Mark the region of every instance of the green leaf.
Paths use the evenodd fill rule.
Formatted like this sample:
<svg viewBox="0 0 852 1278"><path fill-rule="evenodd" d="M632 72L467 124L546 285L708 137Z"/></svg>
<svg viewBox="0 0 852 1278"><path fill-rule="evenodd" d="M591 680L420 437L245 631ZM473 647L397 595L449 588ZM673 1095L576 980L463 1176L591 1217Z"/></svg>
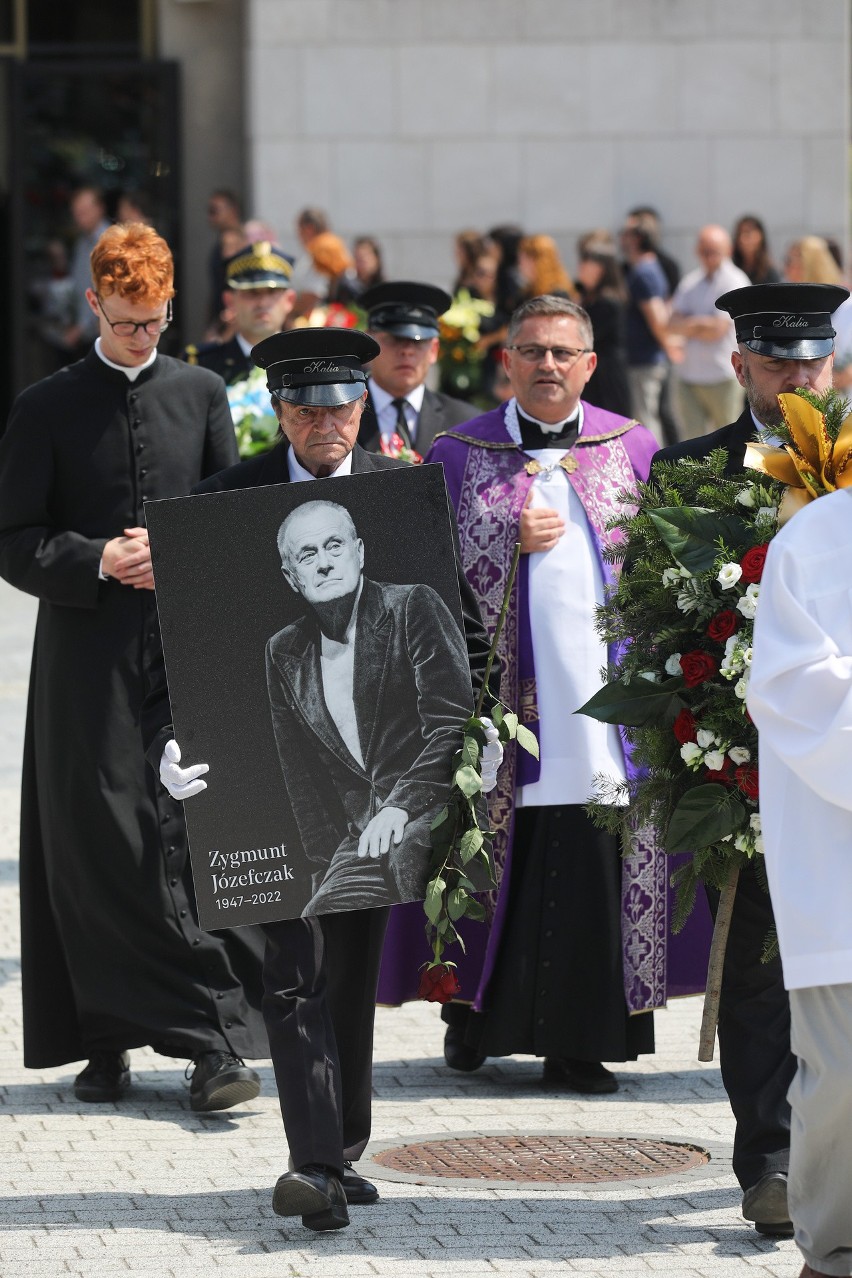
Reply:
<svg viewBox="0 0 852 1278"><path fill-rule="evenodd" d="M447 885L443 878L439 877L429 882L424 903L424 909L430 923L435 925L442 911L442 899Z"/></svg>
<svg viewBox="0 0 852 1278"><path fill-rule="evenodd" d="M448 820L449 814L449 810L447 806L444 806L432 822L430 826L430 830L433 831L437 830L442 824Z"/></svg>
<svg viewBox="0 0 852 1278"><path fill-rule="evenodd" d="M466 917L474 921L484 921L486 916L485 909L481 902L473 898L468 898L466 913Z"/></svg>
<svg viewBox="0 0 852 1278"><path fill-rule="evenodd" d="M468 764L457 769L454 775L455 783L464 795L469 798L481 791L482 787L482 780L475 768Z"/></svg>
<svg viewBox="0 0 852 1278"><path fill-rule="evenodd" d="M515 737L519 721L517 714L510 712L506 712L503 716L503 726L508 732L510 739Z"/></svg>
<svg viewBox="0 0 852 1278"><path fill-rule="evenodd" d="M490 717L495 727L499 728L503 720L503 711L502 707L499 703L495 703L491 711Z"/></svg>
<svg viewBox="0 0 852 1278"><path fill-rule="evenodd" d="M752 541L744 521L736 515L718 515L703 507L664 507L646 512L674 558L693 574L705 573L711 569L718 555L720 541L732 546L747 545Z"/></svg>
<svg viewBox="0 0 852 1278"><path fill-rule="evenodd" d="M518 745L537 759L539 758L539 746L538 741L533 732L518 722L516 733L516 738Z"/></svg>
<svg viewBox="0 0 852 1278"><path fill-rule="evenodd" d="M447 909L450 919L454 921L458 919L464 915L466 911L466 906L469 899L468 894L463 888L459 887L450 892L448 898Z"/></svg>
<svg viewBox="0 0 852 1278"><path fill-rule="evenodd" d="M478 741L471 735L465 734L462 749L462 757L463 763L475 767L479 761L480 751L480 747Z"/></svg>
<svg viewBox="0 0 852 1278"><path fill-rule="evenodd" d="M672 722L684 704L679 694L685 685L682 676L677 676L658 683L639 677L633 678L628 686L618 679L607 683L574 713L583 714L605 723L635 727L651 722Z"/></svg>
<svg viewBox="0 0 852 1278"><path fill-rule="evenodd" d="M468 830L464 833L460 841L459 855L463 864L467 864L483 846L483 837L482 832L477 828Z"/></svg>
<svg viewBox="0 0 852 1278"><path fill-rule="evenodd" d="M742 827L746 814L745 807L732 792L722 785L712 783L698 786L690 790L680 799L670 819L665 838L665 848L668 853L692 852L718 842L726 835L735 833Z"/></svg>

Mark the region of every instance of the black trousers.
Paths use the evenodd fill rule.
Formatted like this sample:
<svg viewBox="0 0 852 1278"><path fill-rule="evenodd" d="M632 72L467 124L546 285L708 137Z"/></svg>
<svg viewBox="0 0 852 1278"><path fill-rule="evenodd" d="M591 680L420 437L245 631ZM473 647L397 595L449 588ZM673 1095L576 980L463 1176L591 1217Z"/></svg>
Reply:
<svg viewBox="0 0 852 1278"><path fill-rule="evenodd" d="M790 1046L790 1015L788 994L784 987L780 957L763 964L761 956L774 921L770 898L749 866L740 873L723 971L718 1031L721 1075L736 1121L733 1170L744 1191L769 1172L788 1172L791 1116L786 1094L797 1068ZM719 894L708 888L706 893L715 919Z"/></svg>
<svg viewBox="0 0 852 1278"><path fill-rule="evenodd" d="M376 993L382 948L389 915L387 907L300 918L265 925L267 943L264 964L263 1014L268 1034L284 1125L293 1165L297 1168L311 1162L342 1170L343 1162L357 1160L368 1143L371 1125L372 1055Z"/></svg>

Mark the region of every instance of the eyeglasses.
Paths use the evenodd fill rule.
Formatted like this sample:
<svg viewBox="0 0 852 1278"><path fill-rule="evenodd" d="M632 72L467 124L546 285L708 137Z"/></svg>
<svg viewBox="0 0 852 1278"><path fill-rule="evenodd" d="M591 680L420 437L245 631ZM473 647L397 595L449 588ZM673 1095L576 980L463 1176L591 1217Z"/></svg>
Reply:
<svg viewBox="0 0 852 1278"><path fill-rule="evenodd" d="M562 365L568 364L577 360L581 354L591 353L591 348L584 348L576 349L561 347L552 347L530 344L522 345L508 345L506 349L517 351L522 360L529 362L541 362L549 352L553 356L554 363Z"/></svg>
<svg viewBox="0 0 852 1278"><path fill-rule="evenodd" d="M128 337L134 336L140 329L150 336L157 336L167 329L173 317L172 300L168 300L165 316L143 322L121 321L114 322L110 320L105 310L100 296L96 293L98 304L105 320L117 336Z"/></svg>

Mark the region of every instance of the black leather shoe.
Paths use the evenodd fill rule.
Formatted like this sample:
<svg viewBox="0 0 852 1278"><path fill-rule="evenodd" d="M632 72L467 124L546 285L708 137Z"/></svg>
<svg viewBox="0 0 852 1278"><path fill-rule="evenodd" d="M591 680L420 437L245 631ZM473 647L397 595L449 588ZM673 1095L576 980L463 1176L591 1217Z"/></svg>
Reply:
<svg viewBox="0 0 852 1278"><path fill-rule="evenodd" d="M584 1061L566 1057L544 1057L542 1083L555 1089L565 1089L586 1094L608 1094L616 1092L619 1087L617 1078L599 1062Z"/></svg>
<svg viewBox="0 0 852 1278"><path fill-rule="evenodd" d="M744 1193L742 1201L742 1214L745 1219L753 1223L757 1232L768 1236L793 1237L794 1228L789 1216L787 1193L787 1174L778 1172L765 1175Z"/></svg>
<svg viewBox="0 0 852 1278"><path fill-rule="evenodd" d="M260 1092L260 1076L239 1058L228 1052L210 1051L201 1054L195 1058L190 1087L190 1106L193 1111L206 1112L226 1109L240 1103L254 1099Z"/></svg>
<svg viewBox="0 0 852 1278"><path fill-rule="evenodd" d="M344 1161L344 1173L341 1181L347 1204L352 1205L369 1205L379 1200L379 1192L375 1185L356 1173L350 1161Z"/></svg>
<svg viewBox="0 0 852 1278"><path fill-rule="evenodd" d="M74 1094L78 1100L93 1103L117 1101L129 1087L131 1082L129 1065L131 1061L127 1052L101 1051L94 1051L86 1067L77 1075L74 1085Z"/></svg>
<svg viewBox="0 0 852 1278"><path fill-rule="evenodd" d="M295 1171L288 1172L278 1179L273 1194L273 1210L278 1215L287 1217L300 1215L304 1226L317 1232L334 1230L346 1227L350 1223L344 1189L338 1176L328 1168L320 1165L308 1164Z"/></svg>
<svg viewBox="0 0 852 1278"><path fill-rule="evenodd" d="M487 1058L464 1041L464 1030L460 1027L449 1025L445 1031L444 1042L444 1056L447 1066L455 1070L465 1072L472 1072L478 1069Z"/></svg>

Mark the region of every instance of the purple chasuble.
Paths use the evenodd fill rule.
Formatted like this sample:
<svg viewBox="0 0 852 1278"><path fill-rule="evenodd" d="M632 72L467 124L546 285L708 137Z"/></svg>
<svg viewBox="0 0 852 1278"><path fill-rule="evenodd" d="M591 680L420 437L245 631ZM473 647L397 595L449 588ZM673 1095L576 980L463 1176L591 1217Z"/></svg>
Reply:
<svg viewBox="0 0 852 1278"><path fill-rule="evenodd" d="M463 569L477 596L486 630L494 633L521 519L534 476L526 468L531 459L521 449L515 400L436 438L425 460L443 463L449 494L457 513ZM709 941L709 912L696 910L680 937L669 938L672 894L669 861L650 828L635 830L622 870L622 944L625 997L630 1013L642 1012L665 1005L667 996L703 990ZM562 467L587 516L605 586L614 585L615 573L602 554L621 535L606 528L624 509L618 495L646 479L657 444L651 433L637 423L584 403L582 430ZM489 926L472 923L461 925L467 952L454 954L464 998L478 1010L494 966L507 905L516 787L538 779L539 762L513 745L508 746L489 805L500 888L485 899ZM538 736L538 703L529 610L529 560L523 554L498 651L502 662L501 699L519 714L521 722ZM422 906L416 903L393 908L379 988L379 1002L395 1003L413 995L418 966L431 956L424 940ZM626 743L622 740L628 777L635 775ZM679 972L671 971L671 954L677 954Z"/></svg>

